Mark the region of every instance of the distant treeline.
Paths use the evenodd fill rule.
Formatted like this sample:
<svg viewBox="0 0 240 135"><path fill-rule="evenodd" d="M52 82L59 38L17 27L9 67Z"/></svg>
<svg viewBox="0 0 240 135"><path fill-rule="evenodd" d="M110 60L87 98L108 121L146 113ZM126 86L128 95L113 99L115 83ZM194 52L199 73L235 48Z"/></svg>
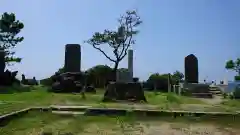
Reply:
<svg viewBox="0 0 240 135"><path fill-rule="evenodd" d="M97 88L104 88L107 83L112 80L113 80L114 76L113 73L114 73L112 68L106 65L97 65L83 72L84 79L85 81L84 83L88 85L92 85ZM151 74L147 80L142 82L144 88L150 90L155 90L153 89L162 90L167 90L168 86L168 74L164 74L154 73L155 74ZM171 80L172 84L176 84L178 81L182 81L183 77L184 77L182 73L178 71L175 71L171 76ZM47 78L40 80L40 82L42 85L51 86L53 82L51 81L54 74L48 78ZM61 68L56 72L59 73L63 73L63 68ZM121 68L117 70L127 71L126 70L128 69L122 68Z"/></svg>

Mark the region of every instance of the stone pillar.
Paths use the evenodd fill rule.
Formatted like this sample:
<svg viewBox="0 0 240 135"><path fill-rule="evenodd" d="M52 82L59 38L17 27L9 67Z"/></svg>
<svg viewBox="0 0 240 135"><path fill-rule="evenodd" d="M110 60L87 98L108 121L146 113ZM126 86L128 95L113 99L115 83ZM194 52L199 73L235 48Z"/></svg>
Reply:
<svg viewBox="0 0 240 135"><path fill-rule="evenodd" d="M178 95L181 96L181 91L182 89L180 85L179 84L178 91Z"/></svg>
<svg viewBox="0 0 240 135"><path fill-rule="evenodd" d="M177 85L173 85L173 92L176 93L176 89Z"/></svg>
<svg viewBox="0 0 240 135"><path fill-rule="evenodd" d="M171 86L172 88L171 81L171 74L169 72L168 77L168 92L170 92L172 91L171 88L172 90Z"/></svg>
<svg viewBox="0 0 240 135"><path fill-rule="evenodd" d="M81 70L81 46L78 44L67 44L65 47L65 56L64 71L67 72L80 72Z"/></svg>
<svg viewBox="0 0 240 135"><path fill-rule="evenodd" d="M130 75L130 80L133 80L133 50L128 50L128 68Z"/></svg>

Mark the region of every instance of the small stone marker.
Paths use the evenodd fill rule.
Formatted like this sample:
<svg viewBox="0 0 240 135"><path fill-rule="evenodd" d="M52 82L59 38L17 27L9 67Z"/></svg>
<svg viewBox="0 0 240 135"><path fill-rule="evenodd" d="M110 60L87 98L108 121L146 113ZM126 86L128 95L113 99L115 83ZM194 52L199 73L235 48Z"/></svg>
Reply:
<svg viewBox="0 0 240 135"><path fill-rule="evenodd" d="M168 77L168 92L171 92L171 74L169 72Z"/></svg>

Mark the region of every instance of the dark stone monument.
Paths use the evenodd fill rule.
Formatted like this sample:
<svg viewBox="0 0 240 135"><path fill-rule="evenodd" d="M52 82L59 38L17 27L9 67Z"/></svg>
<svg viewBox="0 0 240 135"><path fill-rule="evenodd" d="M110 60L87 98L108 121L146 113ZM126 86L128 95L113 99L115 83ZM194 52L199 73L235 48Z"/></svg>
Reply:
<svg viewBox="0 0 240 135"><path fill-rule="evenodd" d="M64 71L67 72L80 72L81 66L81 48L79 44L67 44L65 47L65 58Z"/></svg>
<svg viewBox="0 0 240 135"><path fill-rule="evenodd" d="M83 88L84 76L82 72L81 71L81 49L80 45L76 44L67 44L65 48L65 60L64 69L64 73L58 74L60 73L56 73L52 78L53 82L52 89L53 92L81 92Z"/></svg>
<svg viewBox="0 0 240 135"><path fill-rule="evenodd" d="M116 82L110 82L107 86L104 96L103 100L104 102L111 101L128 101L137 102L141 101L146 102L146 98L145 98L143 89L141 83L140 83L135 80L133 80L133 51L131 50L129 50L128 63L128 70L123 72L117 72L117 77ZM135 81L137 82L134 82Z"/></svg>
<svg viewBox="0 0 240 135"><path fill-rule="evenodd" d="M199 84L198 81L198 73L199 75L198 68L198 60L196 56L192 54L191 54L186 57L185 58L185 82L183 86L184 91L183 94L186 95L187 95L200 98L212 98L213 96L211 92L210 93L210 88L208 84Z"/></svg>
<svg viewBox="0 0 240 135"><path fill-rule="evenodd" d="M186 57L185 58L185 79L186 83L198 83L198 60L196 56L192 54L191 54Z"/></svg>

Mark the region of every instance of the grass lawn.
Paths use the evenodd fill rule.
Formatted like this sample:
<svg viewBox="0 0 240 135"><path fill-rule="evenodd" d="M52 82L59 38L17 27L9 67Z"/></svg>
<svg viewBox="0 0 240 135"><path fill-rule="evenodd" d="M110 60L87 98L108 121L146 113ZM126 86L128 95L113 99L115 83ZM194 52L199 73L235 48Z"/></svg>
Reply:
<svg viewBox="0 0 240 135"><path fill-rule="evenodd" d="M111 135L128 135L132 134L151 135L156 135L160 134L169 135L186 135L190 134L192 135L207 134L230 135L240 133L240 125L239 121L231 119L222 118L221 120L201 119L187 119L179 118L175 119L171 118L154 118L140 117L142 118L132 116L118 117L94 116L84 116L80 115L76 116L67 116L55 115L51 113L43 112L31 112L26 115L20 118L11 121L5 126L0 128L0 135L40 135L44 132L51 132L55 135L59 133L71 133L74 135Z"/></svg>
<svg viewBox="0 0 240 135"><path fill-rule="evenodd" d="M47 92L45 87L37 86L39 87L30 88L33 90L29 92L13 92L10 94L0 94L0 115L28 107L38 106L59 105L89 105L95 107L101 107L106 108L110 107L119 108L128 108L130 109L135 108L142 109L140 108L149 109L169 109L175 110L210 111L232 111L238 109L240 106L240 101L225 101L221 104L217 105L210 105L203 101L198 99L182 96L178 96L174 94L160 93L149 92L145 92L145 95L148 101L148 103L119 103L105 103L101 102L104 92L103 90L97 90L97 94L86 94L86 99L82 99L80 94L61 94L51 93Z"/></svg>

